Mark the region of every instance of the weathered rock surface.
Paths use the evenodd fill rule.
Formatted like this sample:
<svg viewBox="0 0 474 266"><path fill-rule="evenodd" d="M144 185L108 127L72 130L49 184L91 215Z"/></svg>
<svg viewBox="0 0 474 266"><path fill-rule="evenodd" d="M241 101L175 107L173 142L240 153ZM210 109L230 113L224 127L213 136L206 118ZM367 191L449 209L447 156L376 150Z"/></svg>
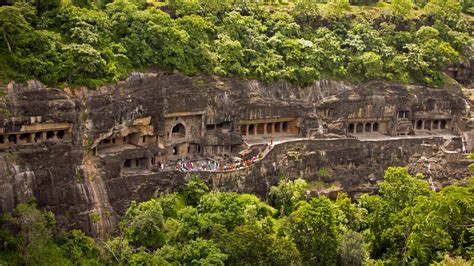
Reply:
<svg viewBox="0 0 474 266"><path fill-rule="evenodd" d="M280 83L269 86L253 81L207 77L188 77L177 74L134 74L125 81L93 91L47 88L38 82L22 85L11 83L6 89L6 95L0 98L1 115L0 148L0 212L9 211L17 204L35 196L40 206L54 211L60 225L66 228L80 228L92 234L101 235L111 231L132 200L142 201L165 192L177 191L184 183L187 174L175 170L174 163L182 157L193 159L226 155L233 157L263 136L283 136L293 141L283 141L275 145L263 158L246 169L223 172L200 172L201 177L216 189L254 193L264 196L271 185L276 184L280 175L293 179L301 177L310 181L333 185L334 189L314 192L332 194L342 189L354 196L366 192L375 192L387 166L408 166L412 173L423 173L437 189L467 176L466 166L471 162L463 159L462 151L473 146L470 139L460 137L472 134L473 128L468 125L469 103L458 88L439 89L392 84L375 81L357 85L353 85L330 81L321 81L309 87L299 88ZM255 144L252 148L256 153L267 146ZM279 135L278 130L287 132Z"/></svg>

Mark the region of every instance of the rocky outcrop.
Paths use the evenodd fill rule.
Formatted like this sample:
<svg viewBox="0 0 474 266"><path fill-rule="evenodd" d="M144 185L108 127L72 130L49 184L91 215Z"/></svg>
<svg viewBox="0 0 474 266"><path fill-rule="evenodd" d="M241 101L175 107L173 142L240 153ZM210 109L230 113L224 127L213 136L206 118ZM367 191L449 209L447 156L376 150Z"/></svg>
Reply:
<svg viewBox="0 0 474 266"><path fill-rule="evenodd" d="M200 171L200 175L215 189L254 193L264 196L270 187L282 176L292 179L302 177L315 184L320 183L333 187L328 193L344 190L354 196L364 192L375 192L386 167L410 165L411 173L423 172L437 189L458 179L464 179L468 174L465 170L468 163L461 154L463 143L460 137L467 132L468 103L458 87L441 89L393 84L376 81L355 85L332 81L319 81L312 86L301 88L282 83L267 85L254 81L208 77L188 77L178 74L133 74L127 80L95 90L47 88L37 81L24 85L12 83L5 89L6 95L0 98L0 151L0 212L9 211L18 203L34 196L40 206L55 212L59 224L65 228L80 228L94 235L102 235L113 231L115 225L132 200L142 201L166 192L177 191L184 184L187 174L176 170L175 163L179 159L196 160L210 158L216 160L229 160L244 153L251 157L266 148L265 144L270 138L281 139L254 164L239 170L220 172ZM325 193L324 189L313 193Z"/></svg>

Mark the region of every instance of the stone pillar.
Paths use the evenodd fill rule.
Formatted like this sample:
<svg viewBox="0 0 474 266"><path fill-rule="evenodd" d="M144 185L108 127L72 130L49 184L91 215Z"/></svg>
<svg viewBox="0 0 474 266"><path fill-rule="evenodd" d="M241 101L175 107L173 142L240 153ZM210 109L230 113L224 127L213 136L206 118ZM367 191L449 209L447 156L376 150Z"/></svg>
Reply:
<svg viewBox="0 0 474 266"><path fill-rule="evenodd" d="M366 123L362 123L362 132L365 133L365 131Z"/></svg>
<svg viewBox="0 0 474 266"><path fill-rule="evenodd" d="M431 119L430 124L430 131L434 130L433 129L433 122Z"/></svg>
<svg viewBox="0 0 474 266"><path fill-rule="evenodd" d="M424 130L425 128L425 120L422 120L422 123L421 130Z"/></svg>
<svg viewBox="0 0 474 266"><path fill-rule="evenodd" d="M275 131L275 123L272 123L271 126L271 134L274 135Z"/></svg>
<svg viewBox="0 0 474 266"><path fill-rule="evenodd" d="M251 125L246 125L246 136L250 135L249 134L249 126Z"/></svg>
<svg viewBox="0 0 474 266"><path fill-rule="evenodd" d="M282 131L283 127L283 123L279 123L279 132L282 133L284 133Z"/></svg>
<svg viewBox="0 0 474 266"><path fill-rule="evenodd" d="M264 135L268 134L267 133L267 123L264 123Z"/></svg>
<svg viewBox="0 0 474 266"><path fill-rule="evenodd" d="M35 133L30 133L29 139L28 142L31 143L35 143Z"/></svg>
<svg viewBox="0 0 474 266"><path fill-rule="evenodd" d="M258 128L258 124L254 124L254 128L253 126L254 130L254 135L257 135Z"/></svg>

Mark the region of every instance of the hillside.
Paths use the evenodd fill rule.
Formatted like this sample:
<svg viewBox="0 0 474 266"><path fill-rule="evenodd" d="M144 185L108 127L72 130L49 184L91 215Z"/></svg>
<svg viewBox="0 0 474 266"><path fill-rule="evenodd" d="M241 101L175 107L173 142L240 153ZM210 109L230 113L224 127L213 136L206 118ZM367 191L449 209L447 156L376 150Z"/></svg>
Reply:
<svg viewBox="0 0 474 266"><path fill-rule="evenodd" d="M440 0L425 1L397 0L390 3L366 0L353 1L357 6L349 4L348 0L335 0L325 4L306 0L276 4L257 4L235 1L131 1L127 0L111 1L23 1L9 0L10 5L0 6L0 28L3 34L0 40L0 78L6 83L13 79L19 81L37 79L49 85L94 87L123 79L133 70L158 69L168 71L179 71L188 75L209 74L260 79L268 83L285 80L297 85L308 85L321 78L358 81L376 79L441 86L446 80L442 72L449 64L468 58L473 54L467 47L471 44L472 18L466 12L472 11L472 2L455 0L448 1Z"/></svg>
<svg viewBox="0 0 474 266"><path fill-rule="evenodd" d="M471 266L474 253L474 109L473 0L299 0L293 1L191 0L0 0L0 266L13 265L332 265L400 265Z"/></svg>

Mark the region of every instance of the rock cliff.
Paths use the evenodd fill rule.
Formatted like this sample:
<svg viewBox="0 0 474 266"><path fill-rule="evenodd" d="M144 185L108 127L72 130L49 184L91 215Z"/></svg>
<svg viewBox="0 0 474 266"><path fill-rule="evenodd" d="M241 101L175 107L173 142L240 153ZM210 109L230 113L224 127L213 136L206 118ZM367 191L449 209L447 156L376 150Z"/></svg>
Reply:
<svg viewBox="0 0 474 266"><path fill-rule="evenodd" d="M354 197L363 192L375 192L387 166L408 166L412 173L423 173L435 189L468 176L466 168L470 161L464 159L464 153L473 148L473 129L469 109L470 102L457 87L439 89L386 83L374 81L356 85L322 80L309 87L301 88L282 83L267 85L254 81L208 77L188 77L178 74L136 74L122 82L94 90L48 88L38 82L23 84L9 83L0 99L0 151L0 212L10 211L18 203L34 196L40 206L53 211L63 228L80 228L95 236L113 232L118 219L132 200L145 200L161 193L179 190L189 172L189 165L215 189L255 193L263 196L282 177L293 179L301 177L310 181L311 193L330 195L342 189Z"/></svg>

